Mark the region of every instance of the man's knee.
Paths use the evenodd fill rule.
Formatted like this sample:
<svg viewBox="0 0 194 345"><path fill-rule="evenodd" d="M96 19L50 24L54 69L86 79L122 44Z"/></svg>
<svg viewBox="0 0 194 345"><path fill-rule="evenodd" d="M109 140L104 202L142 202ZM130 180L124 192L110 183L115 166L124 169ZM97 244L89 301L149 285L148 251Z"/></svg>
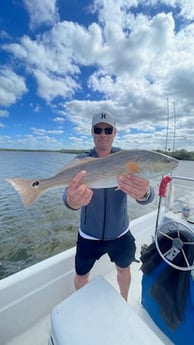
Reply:
<svg viewBox="0 0 194 345"><path fill-rule="evenodd" d="M116 266L117 272L123 274L130 274L130 266L123 268L117 265Z"/></svg>
<svg viewBox="0 0 194 345"><path fill-rule="evenodd" d="M76 272L74 279L74 285L76 290L80 289L83 286L88 283L89 273L88 273L84 275L78 275Z"/></svg>

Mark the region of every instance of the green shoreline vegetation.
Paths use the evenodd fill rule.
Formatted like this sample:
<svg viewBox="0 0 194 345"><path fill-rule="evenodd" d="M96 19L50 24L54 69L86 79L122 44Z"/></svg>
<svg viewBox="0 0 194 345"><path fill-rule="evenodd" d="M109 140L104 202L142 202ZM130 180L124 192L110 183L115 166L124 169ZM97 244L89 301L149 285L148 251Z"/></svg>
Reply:
<svg viewBox="0 0 194 345"><path fill-rule="evenodd" d="M65 149L57 150L35 149L14 149L0 148L0 151L15 151L15 152L19 151L26 152L55 152L59 153L76 154L82 153L87 151L88 150L80 149ZM166 154L175 158L179 160L189 160L193 161L194 159L194 152L192 151L188 151L184 149L180 149L173 152L169 151L167 152L160 150L156 150L156 152L158 152Z"/></svg>
<svg viewBox="0 0 194 345"><path fill-rule="evenodd" d="M53 152L62 153L77 154L82 153L87 151L83 149L67 149L55 150L49 149L51 150L47 149L12 149L4 148L0 148L0 152L2 151L25 152Z"/></svg>

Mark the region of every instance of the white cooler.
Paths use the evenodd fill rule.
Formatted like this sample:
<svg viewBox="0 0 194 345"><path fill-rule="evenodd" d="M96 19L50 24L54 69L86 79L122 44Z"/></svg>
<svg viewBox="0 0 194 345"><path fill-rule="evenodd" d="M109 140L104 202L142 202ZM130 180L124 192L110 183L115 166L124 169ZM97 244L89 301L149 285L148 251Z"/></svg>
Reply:
<svg viewBox="0 0 194 345"><path fill-rule="evenodd" d="M74 293L54 308L51 314L51 327L49 345L128 345L151 345L149 344L159 345L163 344L154 333L129 306L128 304L110 284L104 279L99 277L93 280L82 288Z"/></svg>

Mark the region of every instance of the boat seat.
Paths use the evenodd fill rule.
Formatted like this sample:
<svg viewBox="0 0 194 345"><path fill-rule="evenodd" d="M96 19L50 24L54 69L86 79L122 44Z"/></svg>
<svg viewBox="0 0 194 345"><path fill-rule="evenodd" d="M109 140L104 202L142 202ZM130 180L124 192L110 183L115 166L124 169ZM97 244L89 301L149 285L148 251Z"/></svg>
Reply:
<svg viewBox="0 0 194 345"><path fill-rule="evenodd" d="M149 345L153 343L158 345L163 344L157 336L142 320L130 307L129 305L120 295L104 278L98 277L90 282L67 298L53 309L51 315L51 327L49 344L56 345L97 345L101 344L106 345L135 345L140 344Z"/></svg>

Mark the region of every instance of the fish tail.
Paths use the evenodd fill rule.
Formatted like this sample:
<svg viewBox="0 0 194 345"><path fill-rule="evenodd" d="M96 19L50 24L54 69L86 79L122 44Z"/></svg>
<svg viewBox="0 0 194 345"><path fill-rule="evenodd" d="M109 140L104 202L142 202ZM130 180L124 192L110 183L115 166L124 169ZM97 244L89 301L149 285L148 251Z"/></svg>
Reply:
<svg viewBox="0 0 194 345"><path fill-rule="evenodd" d="M29 207L36 198L38 198L43 191L40 187L39 185L39 181L38 181L31 179L10 178L9 178L7 180L14 188L19 194L22 200L25 207Z"/></svg>

